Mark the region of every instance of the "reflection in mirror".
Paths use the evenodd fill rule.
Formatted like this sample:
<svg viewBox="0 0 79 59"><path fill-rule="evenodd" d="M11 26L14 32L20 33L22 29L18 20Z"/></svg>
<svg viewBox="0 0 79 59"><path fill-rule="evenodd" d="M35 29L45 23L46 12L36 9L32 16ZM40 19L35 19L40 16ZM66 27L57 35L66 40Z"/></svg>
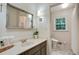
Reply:
<svg viewBox="0 0 79 59"><path fill-rule="evenodd" d="M19 16L19 28L25 28L23 29L31 28L31 18L32 16L28 14L27 17L22 15L23 16ZM29 16L30 16L30 17L29 18Z"/></svg>
<svg viewBox="0 0 79 59"><path fill-rule="evenodd" d="M7 29L32 29L33 27L33 15L30 13L20 9L9 4L7 4L7 24L6 25Z"/></svg>

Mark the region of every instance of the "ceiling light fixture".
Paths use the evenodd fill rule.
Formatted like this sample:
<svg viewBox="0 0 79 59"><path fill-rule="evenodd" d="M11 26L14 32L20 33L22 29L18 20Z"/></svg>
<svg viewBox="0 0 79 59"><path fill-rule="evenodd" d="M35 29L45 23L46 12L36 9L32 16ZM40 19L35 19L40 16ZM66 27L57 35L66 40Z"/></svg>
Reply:
<svg viewBox="0 0 79 59"><path fill-rule="evenodd" d="M41 17L43 14L43 10L38 10L37 12L37 16Z"/></svg>
<svg viewBox="0 0 79 59"><path fill-rule="evenodd" d="M65 3L61 5L63 9L64 8L67 8L69 4L67 3Z"/></svg>

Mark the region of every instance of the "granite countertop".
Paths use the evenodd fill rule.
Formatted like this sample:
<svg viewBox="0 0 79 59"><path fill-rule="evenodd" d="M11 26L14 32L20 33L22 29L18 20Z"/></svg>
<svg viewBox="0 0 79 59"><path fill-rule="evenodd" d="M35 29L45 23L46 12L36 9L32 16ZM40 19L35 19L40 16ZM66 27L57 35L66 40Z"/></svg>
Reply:
<svg viewBox="0 0 79 59"><path fill-rule="evenodd" d="M48 39L28 39L27 41L23 43L21 42L17 42L13 45L15 46L5 51L0 53L0 55L17 55L32 48L33 47L47 40Z"/></svg>

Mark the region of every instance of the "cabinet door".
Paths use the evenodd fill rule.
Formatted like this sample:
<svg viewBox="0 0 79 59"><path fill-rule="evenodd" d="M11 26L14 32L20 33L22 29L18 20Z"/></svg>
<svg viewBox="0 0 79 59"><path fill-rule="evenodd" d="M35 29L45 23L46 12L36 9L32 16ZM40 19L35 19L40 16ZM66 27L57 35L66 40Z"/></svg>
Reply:
<svg viewBox="0 0 79 59"><path fill-rule="evenodd" d="M41 48L41 55L46 55L46 46L45 46Z"/></svg>
<svg viewBox="0 0 79 59"><path fill-rule="evenodd" d="M47 47L46 41L42 43L41 46L41 55L46 55L47 53L46 54L47 50L46 51Z"/></svg>
<svg viewBox="0 0 79 59"><path fill-rule="evenodd" d="M40 49L40 45L37 45L37 46L33 48L28 51L29 55L35 55Z"/></svg>
<svg viewBox="0 0 79 59"><path fill-rule="evenodd" d="M33 55L41 55L41 51L39 50L40 51L36 51Z"/></svg>

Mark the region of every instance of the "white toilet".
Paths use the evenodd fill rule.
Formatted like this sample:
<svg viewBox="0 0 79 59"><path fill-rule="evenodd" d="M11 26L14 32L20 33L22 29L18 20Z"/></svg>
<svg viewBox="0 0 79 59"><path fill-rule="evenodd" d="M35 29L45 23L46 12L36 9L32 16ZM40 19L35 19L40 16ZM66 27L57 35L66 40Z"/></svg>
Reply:
<svg viewBox="0 0 79 59"><path fill-rule="evenodd" d="M57 47L58 40L53 38L52 41L52 48L54 49L58 48Z"/></svg>
<svg viewBox="0 0 79 59"><path fill-rule="evenodd" d="M63 42L62 44L62 42L58 40L53 38L52 41L52 48L56 50L58 49L62 49Z"/></svg>

